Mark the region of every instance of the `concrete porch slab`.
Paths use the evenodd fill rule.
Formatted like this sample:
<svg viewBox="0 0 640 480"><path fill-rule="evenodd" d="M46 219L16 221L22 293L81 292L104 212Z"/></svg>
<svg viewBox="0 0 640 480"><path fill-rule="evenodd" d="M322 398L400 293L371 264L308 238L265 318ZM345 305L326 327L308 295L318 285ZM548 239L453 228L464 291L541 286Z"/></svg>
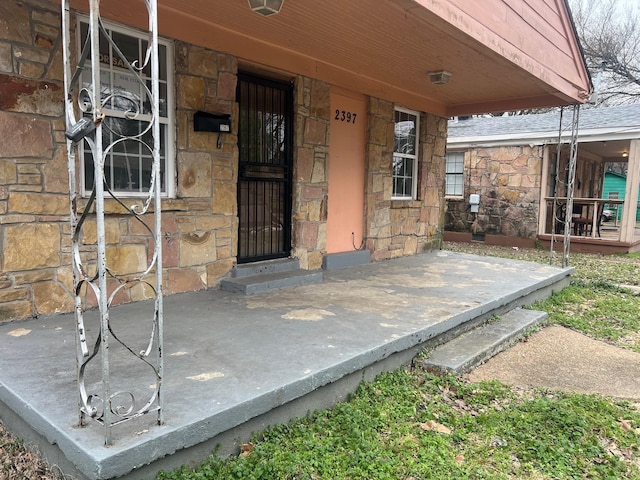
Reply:
<svg viewBox="0 0 640 480"><path fill-rule="evenodd" d="M36 442L44 456L78 478L109 479L125 476L136 479L153 478L158 470L203 461L219 442L227 451L253 431L341 400L363 380L407 362L424 347L468 329L490 316L547 296L566 285L572 270L546 265L441 251L329 272L322 283L247 297L218 290L165 297L165 424L157 427L154 414L114 427L115 445L105 448L102 427L94 423L82 428L77 427L74 316L62 315L0 325L0 418L10 430L29 441ZM135 342L151 306L147 302L115 307L110 311L114 330ZM121 376L124 389L139 377L139 388L148 387L150 380L137 372L115 361L113 377ZM87 333L95 335L95 324Z"/></svg>

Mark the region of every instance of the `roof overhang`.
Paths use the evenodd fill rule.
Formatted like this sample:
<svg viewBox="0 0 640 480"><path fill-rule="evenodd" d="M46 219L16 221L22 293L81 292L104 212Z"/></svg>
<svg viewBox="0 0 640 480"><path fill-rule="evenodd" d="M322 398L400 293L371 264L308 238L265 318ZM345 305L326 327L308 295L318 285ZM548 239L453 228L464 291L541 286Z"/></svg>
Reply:
<svg viewBox="0 0 640 480"><path fill-rule="evenodd" d="M577 139L579 156L605 162L625 162L629 159L623 155L629 153L631 140L635 138L640 138L640 128L636 127L623 130L618 127L579 130ZM565 130L559 137L557 132L551 131L496 135L457 137L448 137L447 142L447 149L451 151L479 148L509 147L527 145L534 146L557 145L559 139L562 144L568 144L571 140L571 133Z"/></svg>
<svg viewBox="0 0 640 480"><path fill-rule="evenodd" d="M160 35L235 55L243 69L264 70L283 77L303 75L412 108L446 116L580 103L587 99L590 89L590 81L564 0L546 0L540 9L534 10L526 0L485 0L478 2L459 0L286 0L280 14L265 17L252 13L246 0L159 0L158 16ZM145 3L128 0L111 0L101 3L101 12L106 17L121 23L146 28ZM435 85L430 82L428 72L446 69L453 74L447 85ZM87 1L73 0L73 7L87 11Z"/></svg>
<svg viewBox="0 0 640 480"><path fill-rule="evenodd" d="M546 131L544 132L536 132L496 135L456 137L449 137L447 140L447 147L458 149L480 147L512 146L525 145L539 145L554 144L558 143L558 131ZM608 128L580 130L577 138L579 143L596 142L604 142L622 140L629 142L631 138L636 138L640 137L640 129L636 128L623 131L617 128ZM571 140L571 132L564 130L560 136L562 144Z"/></svg>

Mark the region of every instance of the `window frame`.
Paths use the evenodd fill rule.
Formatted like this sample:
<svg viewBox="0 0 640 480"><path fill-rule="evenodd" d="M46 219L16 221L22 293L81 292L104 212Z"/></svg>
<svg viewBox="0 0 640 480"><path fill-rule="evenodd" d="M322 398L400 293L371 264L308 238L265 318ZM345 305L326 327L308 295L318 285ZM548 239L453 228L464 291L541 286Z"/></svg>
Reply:
<svg viewBox="0 0 640 480"><path fill-rule="evenodd" d="M176 198L176 151L175 86L174 45L173 41L163 38L158 38L158 45L165 47L166 83L166 115L159 114L160 129L164 131L164 164L162 168L164 175L164 190L159 194L163 198ZM137 41L148 41L149 33L111 21L103 20L103 24L108 31L131 37ZM92 191L86 187L86 177L85 146L81 146L78 150L79 168L79 180L80 190L83 197L89 197ZM81 29L81 24L89 25L89 16L82 14L76 14L76 32L77 58L81 55L83 44ZM109 184L111 191L118 196L128 198L142 198L148 196L148 190L134 191L116 189L114 185ZM108 108L104 108L103 113L112 118L125 118L124 111ZM107 64L105 69L101 64L101 77L106 71L110 76L113 72L127 71L111 64ZM151 115L142 113L138 115L141 121L150 120ZM82 74L78 80L82 89ZM141 73L142 79L148 79L145 75ZM162 55L159 51L161 63ZM140 158L137 154L135 158ZM113 80L110 81L113 86Z"/></svg>
<svg viewBox="0 0 640 480"><path fill-rule="evenodd" d="M418 166L420 154L419 145L420 147L420 112L404 108L404 107L394 106L394 146L393 157L407 158L413 160L411 176L411 195L397 195L394 191L396 177L392 162L392 193L391 200L398 201L417 200L418 180ZM395 151L396 140L395 131L395 127L398 122L396 120L396 113L398 112L414 116L416 128L415 137L414 154L408 154Z"/></svg>
<svg viewBox="0 0 640 480"><path fill-rule="evenodd" d="M456 199L464 198L464 190L465 168L465 151L447 151L446 155L445 164L445 198L449 198ZM449 184L448 179L449 175L456 175L456 178L460 178L460 193L448 193L449 189ZM453 155L459 156L460 161L455 163L462 165L461 172L453 171L455 172L449 172L450 160ZM457 181L455 186L458 186Z"/></svg>

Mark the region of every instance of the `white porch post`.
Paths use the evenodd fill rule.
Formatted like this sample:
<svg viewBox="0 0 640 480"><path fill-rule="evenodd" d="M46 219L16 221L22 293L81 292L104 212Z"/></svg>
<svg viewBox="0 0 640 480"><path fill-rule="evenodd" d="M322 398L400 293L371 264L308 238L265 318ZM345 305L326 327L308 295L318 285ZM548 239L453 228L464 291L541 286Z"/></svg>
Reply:
<svg viewBox="0 0 640 480"><path fill-rule="evenodd" d="M620 241L625 242L632 242L634 237L634 233L636 221L637 202L640 184L640 140L631 140L628 161L628 167L624 206L623 210Z"/></svg>
<svg viewBox="0 0 640 480"><path fill-rule="evenodd" d="M539 212L538 219L538 234L545 234L546 233L547 211L547 201L545 198L550 195L548 191L549 187L549 146L544 144L543 149L542 166L540 186L540 196L538 212Z"/></svg>

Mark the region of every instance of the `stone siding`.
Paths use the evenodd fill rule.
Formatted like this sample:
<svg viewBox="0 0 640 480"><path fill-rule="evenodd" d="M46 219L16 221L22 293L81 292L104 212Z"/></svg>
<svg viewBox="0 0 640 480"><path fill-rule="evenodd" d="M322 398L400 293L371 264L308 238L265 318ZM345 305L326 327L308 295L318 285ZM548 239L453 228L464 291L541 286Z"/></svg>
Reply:
<svg viewBox="0 0 640 480"><path fill-rule="evenodd" d="M0 3L0 233L2 270L0 274L0 321L71 310L74 306L71 295L72 277L67 256L61 247L68 241L69 219L68 175L65 144L63 114L63 85L60 18L56 4L34 0L19 2L11 0Z"/></svg>
<svg viewBox="0 0 640 480"><path fill-rule="evenodd" d="M72 311L71 228L69 222L68 170L63 115L63 76L60 7L40 0L10 1L0 3L0 160L0 240L1 244L0 303L0 321ZM237 138L235 133L222 135L222 148L217 149L217 134L193 132L193 113L197 110L230 113L237 123L235 96L237 60L230 56L176 41L175 48L177 199L163 199L162 229L163 237L164 291L169 294L201 289L217 285L221 277L227 275L235 262L237 222L236 188L237 178ZM144 270L154 247L143 223L126 215L114 201L106 199L106 241L108 265L114 272L127 276ZM82 228L81 257L91 266L94 260L95 220L90 217ZM113 303L120 303L145 299L149 293L141 288L123 289ZM153 222L152 216L144 216L142 222ZM87 306L92 306L96 301L87 297ZM83 198L79 208L87 204Z"/></svg>
<svg viewBox="0 0 640 480"><path fill-rule="evenodd" d="M169 271L165 278L171 288L165 290L171 293L215 286L230 270L235 263L237 244L237 201L236 188L238 172L236 81L237 83L237 60L231 56L181 42L175 42L176 77L177 169L177 196L183 203L179 210L172 214L170 229L174 231L177 254L175 271ZM207 132L195 132L193 128L193 114L199 110L232 115L231 133L221 134L221 149L217 146L218 134ZM171 212L171 207L167 201L163 206L163 213Z"/></svg>
<svg viewBox="0 0 640 480"><path fill-rule="evenodd" d="M509 147L479 148L465 152L464 185L464 199L447 199L447 207L445 227L447 231L458 232L465 232L477 235L487 234L527 238L536 238L538 226L538 207L540 198L542 166L544 146L511 146ZM470 194L480 194L479 213L471 213L468 199Z"/></svg>
<svg viewBox="0 0 640 480"><path fill-rule="evenodd" d="M43 0L9 0L0 3L0 208L0 321L73 311L68 167L65 135L62 48L59 6ZM176 198L162 199L163 283L167 295L217 286L221 278L228 275L236 261L238 218L237 192L238 172L238 108L236 94L238 62L235 57L175 40L175 128ZM418 199L414 201L391 201L394 112L392 103L371 98L369 104L365 198L365 240L374 261L408 255L440 247L444 211L443 196L446 119L422 114L421 125ZM296 77L294 93L294 151L292 209L292 254L305 269L319 269L326 250L326 234L330 124L330 85L310 78ZM146 225L154 221L150 214L134 220L115 200L105 199L107 264L113 271L126 277L144 271L154 249ZM193 113L198 110L232 115L232 133L222 134L218 149L218 134L193 131ZM96 218L89 216L81 231L80 254L89 269L95 269ZM122 289L113 303L139 301L149 297L148 287ZM78 198L79 209L87 205L87 198ZM95 306L95 299L85 298L88 307ZM140 203L134 199L124 199L127 204Z"/></svg>
<svg viewBox="0 0 640 480"><path fill-rule="evenodd" d="M293 214L292 255L299 259L301 268L313 270L321 268L323 255L326 251L326 223L327 219L328 167L330 114L330 89L328 84L305 77L297 77L294 97L295 119L294 147Z"/></svg>
<svg viewBox="0 0 640 480"><path fill-rule="evenodd" d="M442 236L441 228L444 212L444 187L445 153L447 129L446 119L427 114L421 116L419 164L418 173L418 199L411 201L400 201L392 200L392 168L395 126L394 121L394 104L370 97L368 108L368 138L366 167L365 216L366 246L372 253L372 258L376 261L424 252L441 246Z"/></svg>

